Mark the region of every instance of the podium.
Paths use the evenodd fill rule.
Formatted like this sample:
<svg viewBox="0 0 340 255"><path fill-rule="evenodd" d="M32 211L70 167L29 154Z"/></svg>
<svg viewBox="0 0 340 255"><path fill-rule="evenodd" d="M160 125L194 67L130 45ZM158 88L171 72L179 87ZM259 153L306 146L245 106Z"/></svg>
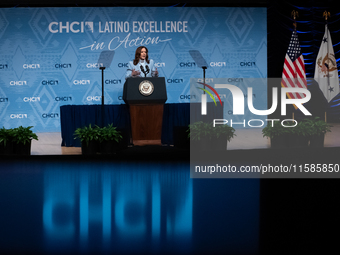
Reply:
<svg viewBox="0 0 340 255"><path fill-rule="evenodd" d="M139 78L128 78L124 84L123 97L124 102L129 105L131 121L131 129L133 142L135 145L142 144L161 144L161 137L163 113L164 103L166 102L167 98L166 86L164 77L149 77L143 78L137 77Z"/></svg>

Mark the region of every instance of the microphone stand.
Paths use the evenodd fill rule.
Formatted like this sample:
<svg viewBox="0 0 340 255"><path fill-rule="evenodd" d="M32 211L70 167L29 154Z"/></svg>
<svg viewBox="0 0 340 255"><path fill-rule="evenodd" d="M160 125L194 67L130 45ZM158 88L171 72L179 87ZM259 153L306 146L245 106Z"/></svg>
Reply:
<svg viewBox="0 0 340 255"><path fill-rule="evenodd" d="M202 68L203 70L203 82L205 85L205 73L208 66L207 62L206 62L201 53L197 50L189 50L189 52L194 61L197 66ZM205 94L205 91L202 92ZM205 86L204 84L204 88L205 90Z"/></svg>
<svg viewBox="0 0 340 255"><path fill-rule="evenodd" d="M143 73L144 73L145 77L147 76L147 75L150 71L149 67L150 66L146 65L146 71L142 65L140 65L140 68Z"/></svg>
<svg viewBox="0 0 340 255"><path fill-rule="evenodd" d="M105 113L104 112L104 73L105 67L101 67L99 68L102 72L102 91L101 106L101 126L104 127L104 117Z"/></svg>
<svg viewBox="0 0 340 255"><path fill-rule="evenodd" d="M100 54L98 61L99 69L101 70L102 76L102 89L101 108L101 124L103 128L104 126L105 119L104 116L105 116L104 109L104 70L107 68L109 68L113 59L114 53L114 51L102 51Z"/></svg>
<svg viewBox="0 0 340 255"><path fill-rule="evenodd" d="M150 71L149 67L150 66L146 65L146 71L145 78L146 76Z"/></svg>
<svg viewBox="0 0 340 255"><path fill-rule="evenodd" d="M203 82L205 85L205 78L207 66L202 66L203 72ZM205 94L205 91L202 92ZM205 86L204 84L204 88L205 90Z"/></svg>
<svg viewBox="0 0 340 255"><path fill-rule="evenodd" d="M141 65L140 64L140 68L143 73L144 73L144 74L146 78L146 72L143 66Z"/></svg>

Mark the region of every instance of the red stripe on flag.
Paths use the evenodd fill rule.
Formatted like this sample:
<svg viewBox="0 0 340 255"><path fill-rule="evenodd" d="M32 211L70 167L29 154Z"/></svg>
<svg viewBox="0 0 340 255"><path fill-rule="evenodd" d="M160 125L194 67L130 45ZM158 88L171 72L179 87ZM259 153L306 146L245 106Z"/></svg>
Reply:
<svg viewBox="0 0 340 255"><path fill-rule="evenodd" d="M305 71L305 67L303 58L296 33L294 30L290 42L285 58L281 84L282 87L301 88L307 88L306 76ZM289 92L287 95L290 99L302 98L306 96L302 93L294 93ZM291 58L296 59L293 63ZM298 54L300 55L293 55Z"/></svg>

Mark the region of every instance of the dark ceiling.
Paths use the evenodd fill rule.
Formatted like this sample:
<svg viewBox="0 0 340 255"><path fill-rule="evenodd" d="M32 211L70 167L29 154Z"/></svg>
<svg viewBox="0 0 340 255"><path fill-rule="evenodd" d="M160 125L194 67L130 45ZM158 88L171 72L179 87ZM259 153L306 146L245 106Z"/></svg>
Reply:
<svg viewBox="0 0 340 255"><path fill-rule="evenodd" d="M61 6L70 7L79 7L102 6L167 6L177 6L181 7L185 6L189 7L196 6L204 7L203 6L211 7L216 6L265 6L267 1L265 0L229 0L225 1L217 0L208 0L204 1L200 0L186 0L188 1L180 0L147 0L149 1L141 0L114 0L110 1L106 0L44 0L1 0L0 7L63 7Z"/></svg>

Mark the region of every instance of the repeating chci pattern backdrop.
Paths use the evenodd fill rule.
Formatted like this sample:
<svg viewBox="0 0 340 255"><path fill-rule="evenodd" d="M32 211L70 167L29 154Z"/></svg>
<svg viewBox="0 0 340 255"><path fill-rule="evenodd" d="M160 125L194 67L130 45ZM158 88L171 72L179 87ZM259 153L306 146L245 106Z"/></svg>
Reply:
<svg viewBox="0 0 340 255"><path fill-rule="evenodd" d="M267 77L267 39L266 8L234 8L222 7L214 8L138 7L111 7L101 8L17 8L0 10L0 125L9 128L19 126L34 126L35 132L60 132L60 106L67 104L88 105L101 103L101 95L102 77L98 60L101 52L107 50L115 52L111 65L104 72L105 104L123 104L122 95L128 61L132 60L137 47L143 45L148 47L150 58L154 60L160 76L166 77L168 99L167 103L190 103L190 78L198 78L203 76L202 69L198 67L189 53L190 49L199 51L207 63L208 67L205 77L216 78L260 78ZM263 96L266 97L267 90L263 90Z"/></svg>

